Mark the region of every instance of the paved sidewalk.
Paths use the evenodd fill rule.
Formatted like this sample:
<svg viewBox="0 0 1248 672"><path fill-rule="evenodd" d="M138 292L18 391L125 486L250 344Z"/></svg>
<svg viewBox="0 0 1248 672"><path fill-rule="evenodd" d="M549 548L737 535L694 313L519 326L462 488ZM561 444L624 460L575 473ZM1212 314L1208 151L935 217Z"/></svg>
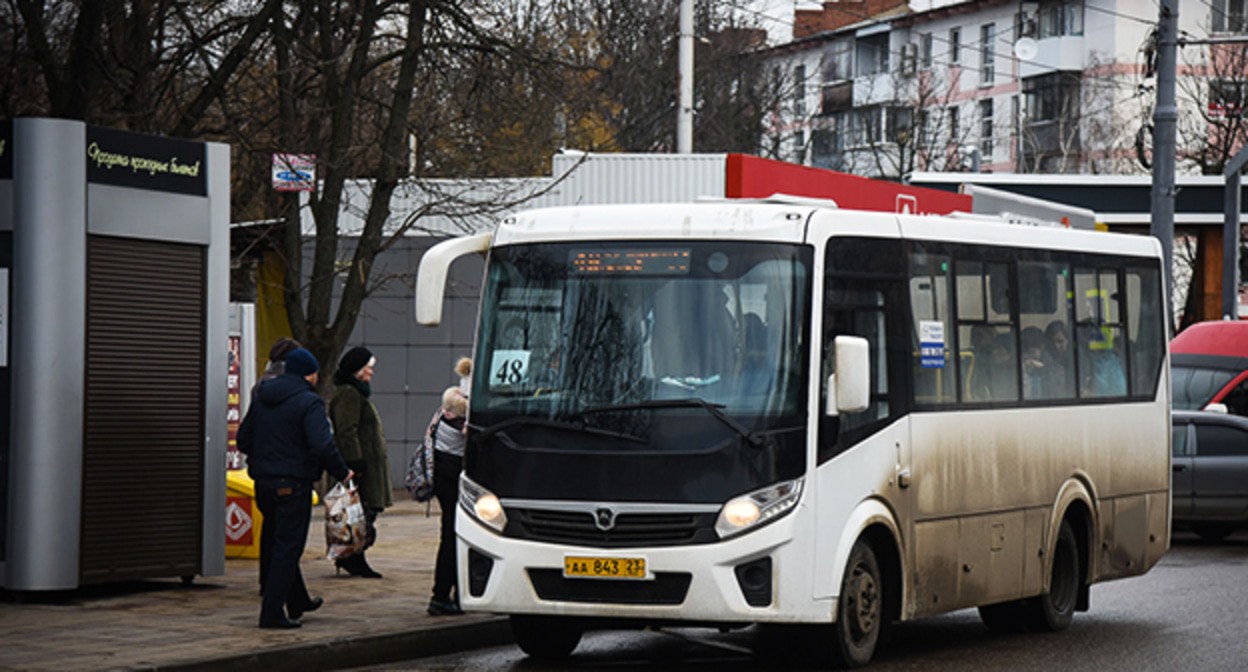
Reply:
<svg viewBox="0 0 1248 672"><path fill-rule="evenodd" d="M285 631L257 629L259 603L256 559L228 559L224 576L198 577L187 587L177 579L134 582L53 593L0 593L0 670L75 670L130 669L171 670L215 669L279 671L333 669L375 664L500 644L511 640L505 619L479 614L433 618L424 613L431 589L438 533L437 505L425 518L426 505L405 500L406 492L395 492L405 498L378 519L378 542L368 553L369 563L385 577L374 580L335 575L333 564L324 558L323 508L316 506L302 568L311 593L326 599L322 609L304 616L301 629Z"/></svg>

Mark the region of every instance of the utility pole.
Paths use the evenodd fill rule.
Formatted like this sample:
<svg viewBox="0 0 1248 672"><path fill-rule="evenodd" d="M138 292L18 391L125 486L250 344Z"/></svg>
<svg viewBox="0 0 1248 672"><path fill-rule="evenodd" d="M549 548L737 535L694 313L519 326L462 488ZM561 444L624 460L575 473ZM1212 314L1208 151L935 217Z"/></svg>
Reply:
<svg viewBox="0 0 1248 672"><path fill-rule="evenodd" d="M687 154L692 152L693 93L694 26L693 17L694 0L681 0L679 11L678 89L679 89L677 125L677 153Z"/></svg>
<svg viewBox="0 0 1248 672"><path fill-rule="evenodd" d="M1163 251L1163 274L1168 310L1167 320L1173 329L1173 255L1177 109L1176 104L1176 83L1178 28L1178 0L1161 0L1157 33L1157 97L1154 113L1153 170L1152 177L1150 234L1160 241Z"/></svg>

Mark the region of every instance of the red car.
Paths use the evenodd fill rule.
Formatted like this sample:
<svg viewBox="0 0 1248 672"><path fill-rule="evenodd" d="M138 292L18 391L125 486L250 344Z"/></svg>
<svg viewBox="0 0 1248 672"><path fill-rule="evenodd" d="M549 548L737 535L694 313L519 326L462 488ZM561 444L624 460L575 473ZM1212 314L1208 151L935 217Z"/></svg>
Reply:
<svg viewBox="0 0 1248 672"><path fill-rule="evenodd" d="M1248 321L1213 321L1194 324L1176 336L1171 343L1172 386L1173 392L1172 406L1174 410L1206 410L1248 416Z"/></svg>

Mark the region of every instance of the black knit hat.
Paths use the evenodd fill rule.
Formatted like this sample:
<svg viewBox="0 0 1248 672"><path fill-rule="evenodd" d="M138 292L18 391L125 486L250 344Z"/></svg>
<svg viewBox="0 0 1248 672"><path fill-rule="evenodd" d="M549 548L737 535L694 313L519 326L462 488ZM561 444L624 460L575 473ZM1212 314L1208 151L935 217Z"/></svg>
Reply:
<svg viewBox="0 0 1248 672"><path fill-rule="evenodd" d="M287 354L285 361L285 373L295 375L299 377L306 377L318 371L319 365L314 355L308 350L301 348L297 348Z"/></svg>
<svg viewBox="0 0 1248 672"><path fill-rule="evenodd" d="M353 376L371 362L374 357L370 350L361 346L357 346L347 351L341 358L335 376L344 378Z"/></svg>

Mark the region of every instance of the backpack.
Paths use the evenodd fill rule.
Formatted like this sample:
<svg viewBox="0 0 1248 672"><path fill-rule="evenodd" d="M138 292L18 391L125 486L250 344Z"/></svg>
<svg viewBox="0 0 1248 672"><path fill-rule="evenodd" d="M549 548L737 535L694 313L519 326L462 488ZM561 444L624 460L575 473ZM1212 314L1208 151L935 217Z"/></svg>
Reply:
<svg viewBox="0 0 1248 672"><path fill-rule="evenodd" d="M421 502L429 502L434 497L433 468L434 445L436 434L436 428L442 417L442 410L439 408L432 418L422 443L418 445L410 461L405 478L405 486L414 501Z"/></svg>

